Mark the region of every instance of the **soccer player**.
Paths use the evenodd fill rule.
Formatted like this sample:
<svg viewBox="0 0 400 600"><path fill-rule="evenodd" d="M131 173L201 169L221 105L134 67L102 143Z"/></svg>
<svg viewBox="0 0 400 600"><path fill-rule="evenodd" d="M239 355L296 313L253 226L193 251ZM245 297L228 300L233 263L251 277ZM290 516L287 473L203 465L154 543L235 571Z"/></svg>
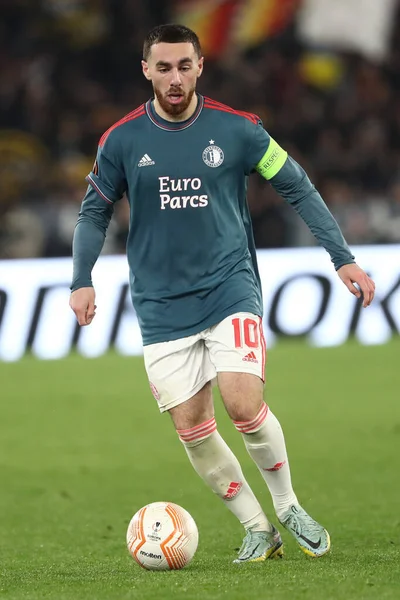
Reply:
<svg viewBox="0 0 400 600"><path fill-rule="evenodd" d="M247 176L257 171L299 213L320 244L328 251L339 277L355 296L362 297L364 308L373 300L375 284L356 263L331 213L301 167L271 138L256 115L240 112L196 92L197 80L203 71L203 59L197 34L184 26L171 24L155 27L144 41L142 68L145 77L152 85L155 96L110 127L101 138L93 170L87 177L88 186L74 234L73 247L74 269L70 305L82 327L91 323L95 315L95 294L90 273L101 251L115 203L126 193L130 207L130 227L127 245L131 292L143 339L145 365L152 390L161 412L168 411L181 441L196 472L240 521L246 532L236 562L259 561L283 555L281 535L269 521L244 476L238 461L217 430L212 395L212 383L216 380L227 411L269 489L278 521L294 536L303 552L316 558L330 551L330 534L303 509L293 490L282 427L263 399L263 389L266 349L262 326L263 304L250 217L246 199Z"/></svg>

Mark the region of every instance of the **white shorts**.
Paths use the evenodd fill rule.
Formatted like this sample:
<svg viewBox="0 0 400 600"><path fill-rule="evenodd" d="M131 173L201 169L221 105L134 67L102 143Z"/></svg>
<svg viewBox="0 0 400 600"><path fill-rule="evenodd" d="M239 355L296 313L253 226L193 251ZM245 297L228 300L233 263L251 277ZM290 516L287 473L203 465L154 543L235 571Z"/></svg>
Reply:
<svg viewBox="0 0 400 600"><path fill-rule="evenodd" d="M202 389L207 382L215 379L218 372L241 372L254 374L264 381L266 347L261 318L252 314L240 312L228 317L216 325L194 335L176 340L148 345L144 347L144 361L152 392L157 401L161 412L167 411L189 399Z"/></svg>

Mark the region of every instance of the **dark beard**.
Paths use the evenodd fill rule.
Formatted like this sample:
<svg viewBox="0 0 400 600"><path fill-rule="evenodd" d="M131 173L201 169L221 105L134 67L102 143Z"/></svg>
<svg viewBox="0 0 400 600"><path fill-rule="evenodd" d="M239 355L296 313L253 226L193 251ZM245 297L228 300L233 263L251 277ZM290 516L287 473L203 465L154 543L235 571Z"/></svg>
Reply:
<svg viewBox="0 0 400 600"><path fill-rule="evenodd" d="M195 90L194 88L188 92L187 96L185 96L181 103L177 105L173 105L169 103L165 97L160 93L158 89L154 88L154 92L161 107L164 111L166 113L172 117L178 117L185 112L189 105L192 100Z"/></svg>

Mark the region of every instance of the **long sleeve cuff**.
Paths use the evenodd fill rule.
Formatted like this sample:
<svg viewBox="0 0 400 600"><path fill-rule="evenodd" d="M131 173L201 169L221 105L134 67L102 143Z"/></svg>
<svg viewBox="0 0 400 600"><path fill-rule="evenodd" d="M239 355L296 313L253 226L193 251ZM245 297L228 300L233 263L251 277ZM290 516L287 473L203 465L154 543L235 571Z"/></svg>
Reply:
<svg viewBox="0 0 400 600"><path fill-rule="evenodd" d="M93 267L99 256L103 246L105 238L104 232L92 222L88 220L80 218L75 229L73 241L73 277L71 287L71 292L83 287L90 287L93 285L91 275Z"/></svg>

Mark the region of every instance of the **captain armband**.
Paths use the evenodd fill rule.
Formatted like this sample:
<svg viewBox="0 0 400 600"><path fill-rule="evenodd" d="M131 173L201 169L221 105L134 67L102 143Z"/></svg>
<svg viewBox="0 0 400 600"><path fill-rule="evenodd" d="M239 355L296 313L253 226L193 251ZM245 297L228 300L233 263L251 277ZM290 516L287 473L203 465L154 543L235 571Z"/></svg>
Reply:
<svg viewBox="0 0 400 600"><path fill-rule="evenodd" d="M268 180L269 180L277 174L283 166L286 161L288 154L284 149L280 147L278 143L271 137L267 151L256 166L255 169L261 176Z"/></svg>

